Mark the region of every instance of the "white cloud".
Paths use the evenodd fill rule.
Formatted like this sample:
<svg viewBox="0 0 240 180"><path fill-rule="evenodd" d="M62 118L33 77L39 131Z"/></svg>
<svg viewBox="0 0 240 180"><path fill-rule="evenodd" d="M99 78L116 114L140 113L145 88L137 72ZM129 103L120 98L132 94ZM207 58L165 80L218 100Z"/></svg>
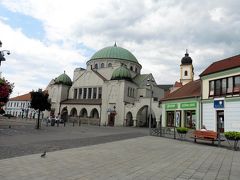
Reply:
<svg viewBox="0 0 240 180"><path fill-rule="evenodd" d="M1 34L6 34L1 39L3 43L3 48L11 50L11 55L6 57L6 61L2 63L1 70L3 73L2 75L6 77L10 82L14 82L15 86L13 96L18 92L21 94L28 91L32 89L45 88L48 82L53 78L61 74L65 70L71 77L73 72L74 68L76 68L76 64L82 65L84 63L85 57L80 55L76 50L67 49L55 44L45 44L39 40L33 39L28 38L22 33L20 29L13 30L12 28L0 21L0 28Z"/></svg>
<svg viewBox="0 0 240 180"><path fill-rule="evenodd" d="M143 67L142 73L152 73L158 83L173 83L179 79L179 67L181 60L185 53L185 49L189 49L190 55L192 57L196 76L213 61L239 53L240 29L240 14L238 9L240 2L236 0L228 2L220 0L212 0L192 1L184 0L180 1L174 0L162 1L148 0L143 1L133 0L129 1L125 0L118 1L108 0L97 1L91 0L86 1L70 0L14 0L10 1L6 0L2 0L3 5L12 11L31 16L41 21L43 25L45 34L44 40L29 39L20 30L12 29L2 22L0 25L5 26L5 33L8 37L3 40L17 56L12 55L8 59L8 66L16 65L21 70L23 62L19 62L20 59L24 61L25 67L32 69L33 65L42 71L29 72L37 78L39 74L46 79L55 77L59 72L66 68L67 71L72 72L78 62L82 67L89 58L82 55L89 48L91 51L112 45L116 40L118 45L123 47L131 51L136 56ZM58 45L59 40L63 45ZM84 45L79 47L79 44Z"/></svg>

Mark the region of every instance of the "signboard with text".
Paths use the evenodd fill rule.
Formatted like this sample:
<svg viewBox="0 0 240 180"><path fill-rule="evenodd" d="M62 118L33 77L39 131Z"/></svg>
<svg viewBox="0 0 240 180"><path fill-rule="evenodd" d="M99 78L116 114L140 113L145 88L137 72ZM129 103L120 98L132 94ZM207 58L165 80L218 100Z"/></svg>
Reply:
<svg viewBox="0 0 240 180"><path fill-rule="evenodd" d="M195 102L183 102L185 103L181 103L180 106L182 109L196 108L197 107L197 103Z"/></svg>
<svg viewBox="0 0 240 180"><path fill-rule="evenodd" d="M178 105L176 104L166 104L165 107L167 109L177 109L178 107Z"/></svg>

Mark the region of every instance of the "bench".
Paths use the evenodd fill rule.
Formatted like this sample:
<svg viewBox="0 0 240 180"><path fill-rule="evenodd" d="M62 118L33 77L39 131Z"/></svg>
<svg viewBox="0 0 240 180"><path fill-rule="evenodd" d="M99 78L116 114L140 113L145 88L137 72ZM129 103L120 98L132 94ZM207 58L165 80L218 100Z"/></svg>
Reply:
<svg viewBox="0 0 240 180"><path fill-rule="evenodd" d="M196 140L198 139L203 140L212 141L213 145L215 140L216 142L218 139L218 137L217 132L208 130L204 131L199 130L195 130L194 132L193 130L193 137L191 137L195 139L194 140L195 144L197 142Z"/></svg>

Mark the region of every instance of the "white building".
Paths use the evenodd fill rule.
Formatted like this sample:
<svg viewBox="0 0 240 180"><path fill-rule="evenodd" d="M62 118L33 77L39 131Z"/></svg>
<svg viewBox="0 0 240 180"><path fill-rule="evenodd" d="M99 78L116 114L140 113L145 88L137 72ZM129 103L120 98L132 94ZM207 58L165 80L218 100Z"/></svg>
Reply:
<svg viewBox="0 0 240 180"><path fill-rule="evenodd" d="M59 114L68 121L80 119L82 123L97 124L115 126L148 126L148 118L150 113L149 109L151 102L152 116L152 127L157 126L160 120L161 112L159 101L164 95L164 90L158 87L152 74L141 74L142 67L134 55L126 49L119 47L115 44L114 46L104 48L96 52L86 64L86 69L80 68L75 68L73 76L73 82L71 79L65 72L50 82L47 88L52 104L52 109L51 113L55 115ZM50 114L46 112L45 116L49 116ZM150 100L152 95L152 101Z"/></svg>
<svg viewBox="0 0 240 180"><path fill-rule="evenodd" d="M240 131L240 70L240 55L235 56L227 58L213 63L207 69L203 71L200 75L202 82L202 124L206 126L207 129L217 131L219 127L221 132L228 131Z"/></svg>
<svg viewBox="0 0 240 180"><path fill-rule="evenodd" d="M5 107L5 114L10 114L16 117L29 118L37 118L37 114L38 112L31 108L30 109L31 95L32 94L28 93L23 95L22 95L11 98L9 100L6 104Z"/></svg>

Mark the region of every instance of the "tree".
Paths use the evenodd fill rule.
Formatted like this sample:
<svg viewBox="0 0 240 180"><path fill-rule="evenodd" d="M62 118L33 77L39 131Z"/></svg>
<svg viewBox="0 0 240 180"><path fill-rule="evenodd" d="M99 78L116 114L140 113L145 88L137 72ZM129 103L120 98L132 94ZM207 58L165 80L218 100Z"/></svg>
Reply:
<svg viewBox="0 0 240 180"><path fill-rule="evenodd" d="M12 92L14 85L15 84L12 84L3 78L0 78L0 108L1 110L3 105L4 106L9 99L9 96Z"/></svg>
<svg viewBox="0 0 240 180"><path fill-rule="evenodd" d="M33 91L29 94L31 94L31 108L36 109L34 110L38 110L38 116L36 125L36 129L39 129L40 127L40 112L47 110L50 111L51 107L51 104L48 99L49 96L48 93L44 92L40 89L37 91Z"/></svg>

